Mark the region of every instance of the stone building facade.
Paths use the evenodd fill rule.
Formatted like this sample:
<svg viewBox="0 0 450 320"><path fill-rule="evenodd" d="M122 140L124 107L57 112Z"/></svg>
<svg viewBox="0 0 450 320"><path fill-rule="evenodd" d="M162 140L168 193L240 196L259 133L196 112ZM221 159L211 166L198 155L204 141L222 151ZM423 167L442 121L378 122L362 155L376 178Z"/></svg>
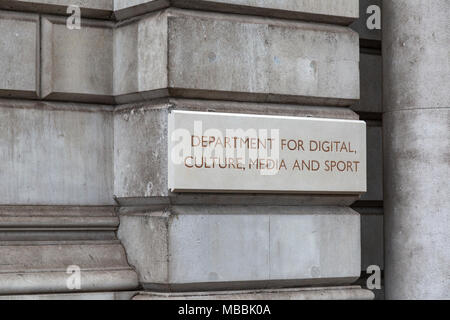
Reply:
<svg viewBox="0 0 450 320"><path fill-rule="evenodd" d="M448 18L450 3L445 0L383 0L383 30L367 28L368 6L381 6L381 0L27 0L0 0L0 297L7 299L37 298L160 299L180 298L297 299L450 298L449 126L449 47ZM168 114L174 110L354 120L364 120L367 125L367 194L170 192L168 185ZM382 269L383 289L366 289L367 268L374 265ZM81 28L68 27L68 5L81 9Z"/></svg>

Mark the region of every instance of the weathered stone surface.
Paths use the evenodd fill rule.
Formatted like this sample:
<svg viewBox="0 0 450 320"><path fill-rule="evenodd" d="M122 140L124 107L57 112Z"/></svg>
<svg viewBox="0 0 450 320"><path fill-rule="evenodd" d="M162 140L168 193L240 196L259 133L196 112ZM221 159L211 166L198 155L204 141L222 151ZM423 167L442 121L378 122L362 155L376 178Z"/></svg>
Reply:
<svg viewBox="0 0 450 320"><path fill-rule="evenodd" d="M169 105L164 104L157 108L145 108L120 111L115 113L114 120L114 194L118 197L137 197L168 196L168 181L167 170L168 157L167 148L168 144L167 135L167 125L168 109Z"/></svg>
<svg viewBox="0 0 450 320"><path fill-rule="evenodd" d="M135 290L138 285L137 275L127 262L124 249L116 236L118 217L97 206L106 206L112 211L114 175L121 203L138 204L134 199L150 199L155 204L192 203L192 207L173 207L168 213L137 213L125 210L123 232L137 265L142 268L146 286L165 289L218 288L279 287L295 285L348 285L359 276L360 264L359 216L346 207L355 200L353 195L332 196L316 195L290 196L282 195L247 196L195 194L182 198L167 191L167 110L181 104L186 108L260 114L296 115L354 119L356 115L345 107L359 98L357 35L345 27L292 21L287 19L303 19L345 25L356 17L355 0L279 1L172 1L175 6L216 10L231 13L248 13L252 16L196 12L172 9L118 24L84 18L89 17L108 19L114 10L113 0L90 1L25 0L0 2L0 7L64 15L67 4L81 5L82 30L67 30L64 17L42 16L36 25L34 86L23 85L24 77L18 74L19 90L7 87L4 92L18 97L111 104L166 96L199 97L204 101L174 102L148 107L122 106L114 115L110 106L20 101L0 101L0 206L0 296L45 299L56 298L51 293L67 293L59 298L118 298L112 291ZM67 269L69 265L80 265L82 278L81 292L69 294ZM345 293L337 288L300 296L342 298L367 296L360 289ZM170 5L169 1L138 1L127 3L141 6L146 12ZM5 56L13 60L24 46L20 45ZM6 24L6 33L22 27ZM249 100L254 103L228 102L222 100ZM219 207L223 204L239 204L243 207ZM300 208L285 205L321 205ZM140 14L134 6L128 14ZM8 49L17 44L9 40ZM213 102L204 98L223 99ZM28 74L28 62L23 67ZM264 206L276 203L279 207Z"/></svg>
<svg viewBox="0 0 450 320"><path fill-rule="evenodd" d="M31 98L37 98L39 89L39 19L38 15L0 11L0 32L1 36L0 43L0 96L11 96Z"/></svg>
<svg viewBox="0 0 450 320"><path fill-rule="evenodd" d="M382 139L382 126L374 126L369 121L369 125L367 128L367 193L363 194L360 200L375 201L383 201L383 162Z"/></svg>
<svg viewBox="0 0 450 320"><path fill-rule="evenodd" d="M92 106L78 107L68 104L43 103L14 101L0 101L0 171L2 175L0 182L0 203L11 205L96 205L113 204L113 119L110 107Z"/></svg>
<svg viewBox="0 0 450 320"><path fill-rule="evenodd" d="M141 292L134 297L133 300L371 300L375 297L370 291L362 289L358 286L347 286L343 287L305 288L287 289L245 290L239 291L201 292L169 293L153 292Z"/></svg>
<svg viewBox="0 0 450 320"><path fill-rule="evenodd" d="M449 183L450 117L448 85L450 78L448 41L449 37L448 16L450 9L450 2L445 0L398 0L394 1L383 1L383 41L384 103L383 128L385 207L385 277L386 299L450 299L450 210Z"/></svg>
<svg viewBox="0 0 450 320"><path fill-rule="evenodd" d="M367 27L367 21L369 17L373 15L372 11L369 13L367 13L367 9L371 6L376 4L381 10L382 0L359 0L359 19L352 24L350 27L359 33L361 41L365 45L373 46L373 42L381 42L381 29L372 29L372 30ZM366 42L367 39L370 42Z"/></svg>
<svg viewBox="0 0 450 320"><path fill-rule="evenodd" d="M299 19L322 22L344 24L348 24L353 21L358 17L358 0L271 0L200 0L115 0L114 6L115 14L118 19L122 19L134 15L140 14L171 5L176 7L194 9L228 12L243 14L259 15L292 19Z"/></svg>
<svg viewBox="0 0 450 320"><path fill-rule="evenodd" d="M168 90L170 95L177 96L232 100L315 103L325 105L349 105L359 99L359 54L357 34L345 27L314 24L281 20L269 20L260 18L188 11L170 8L162 13L155 14L136 22L137 26L123 26L118 29L115 44L117 56L134 57L129 61L116 60L116 93L119 103L141 99L140 96L166 96ZM150 44L157 45L158 51L148 50ZM138 34L131 39L129 35L135 34L137 29ZM149 91L140 93L140 89Z"/></svg>
<svg viewBox="0 0 450 320"><path fill-rule="evenodd" d="M396 32L386 32L383 38L384 45L383 50L383 65L384 71L383 88L384 108L386 112L398 110L430 108L438 108L449 109L448 87L442 84L450 83L449 44L448 14L450 7L450 2L443 0L436 0L424 2L416 0L407 3L403 1L386 1L386 10L401 11L402 20L393 13L384 15L387 28ZM402 24L401 28L396 26ZM420 19L420 23L415 22Z"/></svg>
<svg viewBox="0 0 450 320"><path fill-rule="evenodd" d="M300 196L294 195L289 196L281 195L248 195L244 197L233 196L224 194L220 196L214 195L197 195L193 196L168 193L168 152L168 109L227 112L232 112L273 115L312 116L317 117L355 119L355 114L349 110L341 108L313 107L248 103L190 100L182 100L172 99L167 103L151 103L133 104L116 110L114 118L114 137L114 170L115 174L114 193L122 205L140 204L144 201L150 201L154 204L159 203L166 203L170 200L179 203L194 203L200 201L204 203L219 203L228 204L233 197L233 203L247 203L272 204L276 203L296 205L303 204L349 205L357 199L353 196L347 195L329 197L322 195L318 197L313 195Z"/></svg>
<svg viewBox="0 0 450 320"><path fill-rule="evenodd" d="M450 221L450 200L449 193L450 159L449 155L450 145L450 109L432 109L408 110L384 113L384 173L385 199L385 234L387 238L385 246L386 282L386 297L392 299L415 299L419 298L430 299L450 299L450 235L449 231Z"/></svg>
<svg viewBox="0 0 450 320"><path fill-rule="evenodd" d="M0 206L0 295L30 294L68 292L98 292L114 290L137 289L137 276L127 263L125 252L115 233L120 222L113 206L88 206L84 207L72 206L19 206ZM81 287L77 290L71 290L67 285L68 280L72 273L67 273L68 266L75 266L80 269ZM41 299L39 295L28 299Z"/></svg>
<svg viewBox="0 0 450 320"><path fill-rule="evenodd" d="M119 103L127 100L127 95L132 94L138 100L143 100L148 97L155 96L159 94L166 95L168 84L167 61L168 61L167 42L167 18L164 14L158 13L137 21L121 25L115 30L114 37L114 92ZM151 91L156 91L146 97L145 93ZM158 91L164 91L164 93L158 93ZM126 97L119 97L124 94Z"/></svg>
<svg viewBox="0 0 450 320"><path fill-rule="evenodd" d="M382 113L383 109L382 96L382 60L381 55L371 54L366 54L362 53L360 57L360 100L350 108L355 111L365 113Z"/></svg>
<svg viewBox="0 0 450 320"><path fill-rule="evenodd" d="M360 219L357 213L348 208L340 207L292 207L248 206L244 207L228 206L175 206L163 211L126 213L120 215L121 222L118 235L126 249L130 264L136 267L141 282L147 288L192 290L218 288L278 287L289 285L349 284L358 278L360 273Z"/></svg>
<svg viewBox="0 0 450 320"><path fill-rule="evenodd" d="M98 103L122 103L166 96L194 97L229 100L265 101L347 106L359 99L358 42L357 35L347 28L283 20L268 20L261 18L198 12L175 9L169 9L137 20L120 24L115 28L113 22L83 19L81 30L71 30L66 27L66 21L64 17L44 16L41 23L42 45L42 71L37 80L39 60L37 53L39 49L37 26L34 34L34 47L30 51L8 46L8 54L14 61L19 53L29 55L28 63L20 65L24 72L7 72L17 78L4 80L4 95L36 97L40 80L42 89L40 97L47 100L63 100ZM210 36L202 37L206 31ZM14 64L8 63L5 68Z"/></svg>
<svg viewBox="0 0 450 320"><path fill-rule="evenodd" d="M86 19L82 19L82 26L80 30L71 30L66 27L66 19L57 17L44 16L41 23L42 33L42 73L41 77L42 87L42 98L50 100L63 100L102 103L113 103L113 32L112 23Z"/></svg>
<svg viewBox="0 0 450 320"><path fill-rule="evenodd" d="M99 241L91 242L86 241L72 242L51 242L41 243L12 241L13 242L2 242L0 246L0 295L70 292L66 282L71 274L66 272L68 267L75 265L79 267L81 272L81 287L79 291L87 292L94 291L99 292L113 290L134 290L138 285L136 274L128 265L123 248L118 241L103 242Z"/></svg>
<svg viewBox="0 0 450 320"><path fill-rule="evenodd" d="M15 272L20 273L29 270L46 269L56 271L65 272L68 266L75 264L78 261L80 268L89 269L94 269L99 266L111 266L118 263L118 267L128 267L124 262L126 261L123 249L118 251L114 248L119 244L112 242L95 242L90 249L82 243L75 242L64 245L65 250L70 251L73 258L65 254L51 254L52 251L56 251L61 244L49 243L38 246L33 246L33 243L22 243L22 245L14 245L14 242L9 244L4 243L0 248L2 259L2 273L7 272L11 273ZM89 254L96 257L90 260ZM71 263L72 258L74 263Z"/></svg>

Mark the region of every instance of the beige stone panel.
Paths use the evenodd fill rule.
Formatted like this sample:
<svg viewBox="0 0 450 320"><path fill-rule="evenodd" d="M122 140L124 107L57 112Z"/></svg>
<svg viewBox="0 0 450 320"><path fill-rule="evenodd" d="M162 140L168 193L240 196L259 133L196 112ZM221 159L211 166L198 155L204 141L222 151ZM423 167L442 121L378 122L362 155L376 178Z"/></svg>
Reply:
<svg viewBox="0 0 450 320"><path fill-rule="evenodd" d="M221 113L180 111L174 110L168 115L169 163L169 189L173 192L252 192L310 193L323 194L336 193L360 194L366 192L366 124L362 121L291 117Z"/></svg>

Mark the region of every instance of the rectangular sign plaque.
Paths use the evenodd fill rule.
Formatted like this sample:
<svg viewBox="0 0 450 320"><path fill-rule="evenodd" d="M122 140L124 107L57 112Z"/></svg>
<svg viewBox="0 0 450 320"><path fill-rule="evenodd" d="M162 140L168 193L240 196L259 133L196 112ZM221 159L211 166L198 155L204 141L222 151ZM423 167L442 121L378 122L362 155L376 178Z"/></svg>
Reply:
<svg viewBox="0 0 450 320"><path fill-rule="evenodd" d="M366 125L364 121L329 119L205 112L178 111L174 110L169 115L169 189L173 192L224 192L247 193L306 193L329 194L360 194L366 192Z"/></svg>

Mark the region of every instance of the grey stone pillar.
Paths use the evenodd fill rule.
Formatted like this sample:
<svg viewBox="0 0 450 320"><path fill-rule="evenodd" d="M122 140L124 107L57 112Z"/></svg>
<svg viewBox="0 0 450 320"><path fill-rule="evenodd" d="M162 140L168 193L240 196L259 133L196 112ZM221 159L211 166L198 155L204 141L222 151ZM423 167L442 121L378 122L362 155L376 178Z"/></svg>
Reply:
<svg viewBox="0 0 450 320"><path fill-rule="evenodd" d="M384 0L383 6L384 109L383 122L384 132L385 233L385 282L387 299L450 299L450 232L449 164L450 118L448 85L450 81L449 64L449 41L448 18L450 11L450 2L446 0Z"/></svg>

